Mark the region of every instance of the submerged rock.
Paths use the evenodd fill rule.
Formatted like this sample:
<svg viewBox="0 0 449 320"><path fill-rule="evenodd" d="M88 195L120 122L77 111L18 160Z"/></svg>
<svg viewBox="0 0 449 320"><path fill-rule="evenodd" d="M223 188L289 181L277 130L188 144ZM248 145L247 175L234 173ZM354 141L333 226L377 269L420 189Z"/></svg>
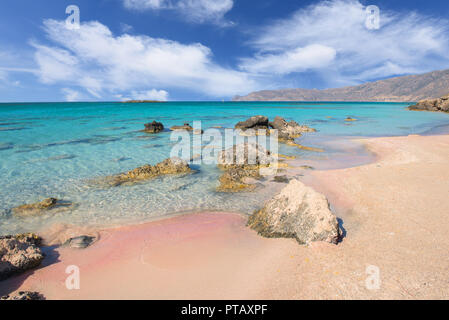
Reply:
<svg viewBox="0 0 449 320"><path fill-rule="evenodd" d="M45 300L45 297L41 294L37 292L25 291L19 291L17 294L13 295L8 295L0 297L0 300Z"/></svg>
<svg viewBox="0 0 449 320"><path fill-rule="evenodd" d="M27 270L38 266L45 257L39 247L37 246L34 238L29 239L29 237L18 235L20 236L8 236L0 237L0 280L3 280L17 273L21 273Z"/></svg>
<svg viewBox="0 0 449 320"><path fill-rule="evenodd" d="M259 168L256 166L243 166L241 167L228 168L219 178L220 185L215 189L219 192L233 192L250 191L254 189L255 185L247 182L247 178L259 178L260 176Z"/></svg>
<svg viewBox="0 0 449 320"><path fill-rule="evenodd" d="M104 182L110 186L116 186L133 184L141 181L146 180L152 179L157 177L165 175L187 174L193 172L189 166L187 162L179 158L169 158L160 163L153 165L146 165L135 169L128 172L122 173L114 176L106 177Z"/></svg>
<svg viewBox="0 0 449 320"><path fill-rule="evenodd" d="M203 130L199 129L195 129L192 127L191 127L189 123L186 123L182 126L172 126L170 129L170 130L175 131L190 131L194 133L192 134L203 134L204 132Z"/></svg>
<svg viewBox="0 0 449 320"><path fill-rule="evenodd" d="M83 235L84 236L80 236L68 239L64 244L64 246L67 246L72 248L83 249L88 247L95 242L96 238L96 237L91 236L87 236Z"/></svg>
<svg viewBox="0 0 449 320"><path fill-rule="evenodd" d="M163 124L159 122L153 121L153 122L145 124L145 128L143 131L147 133L158 133L164 130L164 128Z"/></svg>
<svg viewBox="0 0 449 320"><path fill-rule="evenodd" d="M411 106L407 109L414 111L423 111L444 112L449 112L449 95L444 96L438 99L432 99L419 101L416 105Z"/></svg>
<svg viewBox="0 0 449 320"><path fill-rule="evenodd" d="M264 237L275 238L281 237L286 238L294 238L301 244L307 244L317 241L323 241L335 244L339 241L342 235L336 216L330 211L328 202L325 196L306 186L298 180L291 180L289 184L278 194L271 199L262 209L251 216L248 221L248 226L255 230Z"/></svg>
<svg viewBox="0 0 449 320"><path fill-rule="evenodd" d="M31 204L27 204L16 207L11 210L14 215L21 217L26 217L40 215L50 212L56 213L58 212L65 211L70 209L74 206L71 202L59 200L55 198L47 198L40 202L35 203Z"/></svg>
<svg viewBox="0 0 449 320"><path fill-rule="evenodd" d="M256 187L246 181L249 178L260 178L260 169L268 167L275 160L268 150L265 149L256 143L243 143L245 144L236 145L219 153L218 158L218 167L225 171L219 179L220 185L216 190L220 192L231 192L250 191Z"/></svg>
<svg viewBox="0 0 449 320"><path fill-rule="evenodd" d="M281 183L287 183L291 180L285 175L283 176L275 176L273 180L274 182Z"/></svg>

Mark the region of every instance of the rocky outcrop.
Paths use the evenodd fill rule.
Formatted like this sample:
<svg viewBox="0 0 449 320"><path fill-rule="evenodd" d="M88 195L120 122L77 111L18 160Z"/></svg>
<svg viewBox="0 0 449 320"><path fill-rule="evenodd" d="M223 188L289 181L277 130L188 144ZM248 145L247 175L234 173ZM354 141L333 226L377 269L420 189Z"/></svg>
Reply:
<svg viewBox="0 0 449 320"><path fill-rule="evenodd" d="M304 133L309 132L316 132L316 130L307 126L303 125L299 125L297 122L293 121L288 122L283 118L278 116L269 124L273 129L278 130L278 137L280 141L291 141L299 137Z"/></svg>
<svg viewBox="0 0 449 320"><path fill-rule="evenodd" d="M264 237L275 238L281 237L286 238L294 238L301 244L309 244L316 241L323 241L335 244L339 241L342 235L336 216L330 211L328 202L325 196L306 186L298 180L291 180L289 184L278 194L271 199L262 209L251 216L248 221L248 226L255 230Z"/></svg>
<svg viewBox="0 0 449 320"><path fill-rule="evenodd" d="M449 112L449 95L446 95L446 96L436 99L423 100L419 102L415 105L409 107L408 109L414 111L423 111L444 112Z"/></svg>
<svg viewBox="0 0 449 320"><path fill-rule="evenodd" d="M150 133L158 133L163 131L164 129L164 128L163 124L159 122L153 121L153 122L145 124L145 128L143 131L143 132Z"/></svg>
<svg viewBox="0 0 449 320"><path fill-rule="evenodd" d="M14 215L21 217L26 217L46 214L47 213L57 213L69 210L74 207L74 204L68 201L59 200L55 198L47 198L40 202L35 203L31 204L27 204L16 207L11 210Z"/></svg>
<svg viewBox="0 0 449 320"><path fill-rule="evenodd" d="M189 166L187 162L179 158L169 158L160 163L153 165L146 165L135 169L128 172L122 173L114 176L106 177L103 182L107 185L111 186L130 185L146 180L153 179L161 176L168 175L175 175L192 173L192 170Z"/></svg>
<svg viewBox="0 0 449 320"><path fill-rule="evenodd" d="M219 179L220 185L216 190L220 192L230 192L249 191L256 187L252 184L247 182L248 178L260 178L260 169L269 166L275 159L268 150L255 143L243 143L245 144L236 145L219 153L218 158L218 167L224 171L224 172Z"/></svg>
<svg viewBox="0 0 449 320"><path fill-rule="evenodd" d="M0 280L3 280L15 274L23 272L27 270L38 266L45 257L39 247L36 244L37 239L35 236L23 235L17 236L6 236L0 237Z"/></svg>
<svg viewBox="0 0 449 320"><path fill-rule="evenodd" d="M32 300L45 300L45 297L41 294L37 292L24 291L20 291L16 294L12 295L8 295L0 297L0 300L27 300L31 301Z"/></svg>
<svg viewBox="0 0 449 320"><path fill-rule="evenodd" d="M247 142L242 144L236 145L225 150L220 152L218 155L218 166L224 169L237 167L241 166L256 165L254 166L268 165L275 160L269 151L264 148L256 143L249 143Z"/></svg>
<svg viewBox="0 0 449 320"><path fill-rule="evenodd" d="M3 239L15 239L20 241L29 243L39 247L42 245L42 238L39 236L33 233L22 233L24 234L19 234L12 236L11 235L7 236L0 236L0 240Z"/></svg>

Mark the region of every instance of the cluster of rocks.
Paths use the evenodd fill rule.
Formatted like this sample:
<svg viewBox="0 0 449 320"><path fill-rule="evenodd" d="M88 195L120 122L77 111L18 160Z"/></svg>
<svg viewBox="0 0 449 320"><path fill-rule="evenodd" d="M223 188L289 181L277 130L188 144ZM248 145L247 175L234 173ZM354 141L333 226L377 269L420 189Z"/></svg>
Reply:
<svg viewBox="0 0 449 320"><path fill-rule="evenodd" d="M407 109L414 111L423 111L444 112L449 112L449 95L436 99L432 99L419 101L416 105L411 106Z"/></svg>
<svg viewBox="0 0 449 320"><path fill-rule="evenodd" d="M142 131L146 133L153 133L151 134L163 132L162 131L164 130L164 125L160 122L154 121L143 125L146 127ZM200 134L204 133L204 131L200 129L195 129L188 123L184 123L184 125L178 126L173 126L169 129L172 131L185 131L192 132L195 134Z"/></svg>
<svg viewBox="0 0 449 320"><path fill-rule="evenodd" d="M41 240L39 237L33 234L23 234L25 235L9 236L4 236L0 237L0 280L3 280L15 274L21 273L29 269L39 266L44 258L44 255L39 247Z"/></svg>
<svg viewBox="0 0 449 320"><path fill-rule="evenodd" d="M283 141L287 142L288 141L292 141L296 138L300 137L303 133L316 132L316 130L304 125L300 125L296 122L292 120L288 123L283 117L277 117L269 124L273 129L278 130L278 137L281 142Z"/></svg>
<svg viewBox="0 0 449 320"><path fill-rule="evenodd" d="M259 145L255 143L242 143L220 152L218 156L218 167L224 171L224 172L219 179L220 184L216 191L223 192L235 192L252 190L255 186L247 181L250 178L260 178L260 170L270 166L274 159L270 152Z"/></svg>
<svg viewBox="0 0 449 320"><path fill-rule="evenodd" d="M189 166L187 162L179 158L174 157L165 160L155 165L146 165L127 172L107 177L101 180L101 183L110 186L131 185L142 181L156 178L162 176L167 175L171 175L188 174L194 172Z"/></svg>
<svg viewBox="0 0 449 320"><path fill-rule="evenodd" d="M287 142L292 141L296 138L300 137L303 133L310 132L314 132L317 130L304 125L300 125L294 121L287 122L284 118L277 116L271 123L268 117L259 115L250 118L245 121L240 122L235 125L235 129L240 129L244 135L255 135L259 134L259 130L265 130L261 133L268 135L270 135L272 129L277 130L278 132L278 137L281 142Z"/></svg>
<svg viewBox="0 0 449 320"><path fill-rule="evenodd" d="M328 201L325 196L306 186L298 180L294 179L278 194L275 196L260 210L251 215L248 221L248 226L257 231L260 235L270 238L294 238L301 244L309 244L316 241L322 241L335 244L342 238L342 232L339 226L337 218L330 210Z"/></svg>
<svg viewBox="0 0 449 320"><path fill-rule="evenodd" d="M25 291L20 291L13 295L8 295L0 297L0 300L27 300L29 301L34 300L36 301L41 300L45 300L45 297L41 294L37 292Z"/></svg>
<svg viewBox="0 0 449 320"><path fill-rule="evenodd" d="M68 201L65 201L54 198L48 198L38 202L30 204L25 204L11 209L11 211L15 216L22 217L26 217L40 215L47 213L57 213L73 209L74 204Z"/></svg>

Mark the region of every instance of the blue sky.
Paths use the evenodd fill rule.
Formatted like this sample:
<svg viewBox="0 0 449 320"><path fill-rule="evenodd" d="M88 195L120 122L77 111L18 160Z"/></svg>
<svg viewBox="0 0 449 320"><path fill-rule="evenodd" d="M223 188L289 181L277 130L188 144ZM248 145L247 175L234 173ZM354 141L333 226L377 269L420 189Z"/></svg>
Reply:
<svg viewBox="0 0 449 320"><path fill-rule="evenodd" d="M449 2L432 0L328 0L322 1L280 0L63 0L2 0L0 6L0 101L84 101L142 99L175 100L215 100L228 99L257 90L287 88L325 88L352 85L398 75L421 73L449 68ZM70 4L80 8L81 27L74 30L66 27L66 8ZM366 28L366 8L369 4L380 8L380 24L378 29Z"/></svg>

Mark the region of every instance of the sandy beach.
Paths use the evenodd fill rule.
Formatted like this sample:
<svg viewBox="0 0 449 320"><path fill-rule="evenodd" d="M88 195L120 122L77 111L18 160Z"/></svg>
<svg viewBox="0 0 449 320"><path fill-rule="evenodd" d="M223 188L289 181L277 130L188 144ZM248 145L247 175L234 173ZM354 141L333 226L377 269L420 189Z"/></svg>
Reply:
<svg viewBox="0 0 449 320"><path fill-rule="evenodd" d="M294 239L265 239L246 227L247 217L238 214L218 212L206 212L176 217L140 225L100 231L100 240L90 247L84 250L59 247L49 249L43 267L1 282L0 295L22 290L39 291L48 299L449 299L449 250L446 244L449 236L449 171L446 163L449 158L449 136L409 136L365 139L361 142L378 157L375 163L353 168L325 171L311 171L301 180L327 196L335 213L343 222L345 237L339 245L316 243L310 246L300 246ZM71 264L80 268L81 290L67 290L65 270ZM380 272L380 289L368 290L364 282L369 276L366 272L368 266L375 266Z"/></svg>

